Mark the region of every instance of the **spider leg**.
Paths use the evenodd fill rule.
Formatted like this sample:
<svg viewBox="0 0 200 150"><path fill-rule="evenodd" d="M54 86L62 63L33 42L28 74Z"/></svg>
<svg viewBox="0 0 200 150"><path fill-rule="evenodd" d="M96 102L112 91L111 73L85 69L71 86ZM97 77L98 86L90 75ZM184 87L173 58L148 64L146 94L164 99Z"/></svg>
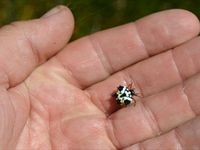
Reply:
<svg viewBox="0 0 200 150"><path fill-rule="evenodd" d="M132 89L133 85L133 83L129 83L131 84L128 84L128 89Z"/></svg>
<svg viewBox="0 0 200 150"><path fill-rule="evenodd" d="M118 93L114 92L112 93L112 97L117 98L117 94Z"/></svg>
<svg viewBox="0 0 200 150"><path fill-rule="evenodd" d="M142 95L138 95L141 93L135 93L134 96L136 96L140 98L142 98Z"/></svg>
<svg viewBox="0 0 200 150"><path fill-rule="evenodd" d="M139 93L135 93L136 88L133 88L133 83L131 83L128 85L128 89L130 89L130 92L131 90L133 95L141 98L143 96L138 94L141 94Z"/></svg>
<svg viewBox="0 0 200 150"><path fill-rule="evenodd" d="M136 105L136 101L137 100L133 99L133 104L134 108Z"/></svg>

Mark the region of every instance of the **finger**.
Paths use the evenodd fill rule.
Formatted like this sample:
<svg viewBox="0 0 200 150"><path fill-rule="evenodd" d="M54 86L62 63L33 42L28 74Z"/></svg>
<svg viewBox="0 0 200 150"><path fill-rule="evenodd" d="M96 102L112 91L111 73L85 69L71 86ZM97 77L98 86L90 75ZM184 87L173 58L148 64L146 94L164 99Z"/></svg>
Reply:
<svg viewBox="0 0 200 150"><path fill-rule="evenodd" d="M73 26L73 18L71 13L69 9L63 6L59 6L54 9L39 19L27 21L16 22L6 26L0 29L0 71L1 69L0 76L0 84L6 87L6 88L14 86L18 83L24 80L32 71L36 66L42 63L61 49L66 43L70 37L72 32Z"/></svg>
<svg viewBox="0 0 200 150"><path fill-rule="evenodd" d="M110 125L109 131L111 132L111 135L115 135L113 139L118 147L122 148L142 141L146 139L154 137L170 130L184 123L189 120L194 118L196 115L200 114L200 102L199 100L200 96L199 92L200 88L200 75L194 77L182 84L175 86L175 87L152 96L145 98L141 101L137 103L136 107L131 106L120 110L110 116L110 120L108 124Z"/></svg>
<svg viewBox="0 0 200 150"><path fill-rule="evenodd" d="M139 144L136 144L124 149L125 150L130 150L147 149L151 150L158 149L163 149L161 148L170 149L189 149L199 149L200 145L200 135L198 131L200 130L200 117L198 117L193 120L171 131L170 132L160 136L143 142Z"/></svg>
<svg viewBox="0 0 200 150"><path fill-rule="evenodd" d="M102 110L107 113L110 114L118 109L115 100L111 97L111 93L115 92L117 86L121 84L129 85L129 84L133 83L133 87L135 87L137 92L144 97L151 95L169 88L181 82L200 71L200 58L199 60L200 54L200 37L198 37L174 49L155 56L143 61L138 63L111 76L107 79L92 86L87 89L92 98L94 103Z"/></svg>
<svg viewBox="0 0 200 150"><path fill-rule="evenodd" d="M51 11L41 18L36 20L20 22L15 23L4 27L0 29L0 94L1 95L0 102L0 142L1 148L13 149L16 144L21 133L27 121L28 116L30 112L30 96L28 93L27 88L24 87L24 84L15 85L25 79L32 71L35 67L56 53L60 49L62 48L69 38L71 34L73 26L73 20L72 16L70 12L67 8L61 6ZM15 86L15 88L5 89L10 87ZM59 35L59 39L55 37ZM64 28L60 28L61 25Z"/></svg>
<svg viewBox="0 0 200 150"><path fill-rule="evenodd" d="M139 61L173 47L195 36L199 33L199 22L195 16L189 12L182 10L170 10L157 13L146 17L135 22L93 34L93 35L82 38L68 45L63 52L60 53L57 57L67 70L70 70L73 76L83 88L102 80L109 76L111 74Z"/></svg>

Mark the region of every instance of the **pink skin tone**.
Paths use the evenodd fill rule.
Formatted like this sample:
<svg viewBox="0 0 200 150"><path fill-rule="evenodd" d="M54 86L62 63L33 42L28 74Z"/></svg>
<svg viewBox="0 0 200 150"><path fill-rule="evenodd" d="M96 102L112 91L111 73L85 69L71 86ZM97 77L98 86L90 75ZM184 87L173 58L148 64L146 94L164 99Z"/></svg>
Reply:
<svg viewBox="0 0 200 150"><path fill-rule="evenodd" d="M200 148L200 117L197 117L200 113L200 77L198 73L200 69L200 40L198 36L200 30L199 21L192 13L184 10L169 10L153 14L131 23L92 34L67 44L73 31L74 22L73 17L69 9L60 5L39 19L13 23L0 29L0 122L0 148L5 149L67 149L71 150L84 149L100 150L121 149L129 150L166 148L167 149L193 149ZM137 99L136 107L130 106L120 109L113 100L111 95L119 84L133 85L142 97Z"/></svg>

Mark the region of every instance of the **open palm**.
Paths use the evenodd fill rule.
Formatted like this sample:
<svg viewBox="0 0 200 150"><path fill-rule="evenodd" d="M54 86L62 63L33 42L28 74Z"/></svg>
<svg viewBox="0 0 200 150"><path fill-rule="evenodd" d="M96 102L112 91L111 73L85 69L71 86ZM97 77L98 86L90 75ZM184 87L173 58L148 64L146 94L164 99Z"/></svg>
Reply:
<svg viewBox="0 0 200 150"><path fill-rule="evenodd" d="M195 16L189 12L182 10L173 10L165 11L148 16L135 22L96 33L82 38L73 42L66 44L72 33L73 27L73 18L69 10L61 5L38 20L11 23L0 30L0 82L1 86L0 97L0 149L52 149L89 150L124 149L128 150L137 149L184 149L200 148L200 119L198 115L200 111L200 77L198 73L200 69L200 40L197 36L200 30L199 22ZM125 85L132 84L142 97L137 99L137 105L121 108L117 105L111 95L119 84Z"/></svg>

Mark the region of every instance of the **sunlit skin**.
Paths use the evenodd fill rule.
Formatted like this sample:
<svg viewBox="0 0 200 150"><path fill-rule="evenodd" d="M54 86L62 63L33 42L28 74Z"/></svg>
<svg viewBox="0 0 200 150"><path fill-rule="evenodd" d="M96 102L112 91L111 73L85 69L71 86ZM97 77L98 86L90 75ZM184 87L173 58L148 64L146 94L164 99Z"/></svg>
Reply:
<svg viewBox="0 0 200 150"><path fill-rule="evenodd" d="M39 19L20 22L15 22L0 29L0 129L0 149L27 149L90 150L107 150L123 149L128 150L165 148L170 149L195 149L200 148L200 124L200 120L198 116L200 112L200 77L198 73L200 69L200 40L198 36L200 28L198 19L190 12L183 10L169 10L153 14L128 24L95 33L67 44L72 34L74 26L74 19L69 9L64 6L60 6ZM128 85L132 83L136 92L142 96L137 98L137 103L135 107L129 106L122 108L116 104L112 94L119 85Z"/></svg>

